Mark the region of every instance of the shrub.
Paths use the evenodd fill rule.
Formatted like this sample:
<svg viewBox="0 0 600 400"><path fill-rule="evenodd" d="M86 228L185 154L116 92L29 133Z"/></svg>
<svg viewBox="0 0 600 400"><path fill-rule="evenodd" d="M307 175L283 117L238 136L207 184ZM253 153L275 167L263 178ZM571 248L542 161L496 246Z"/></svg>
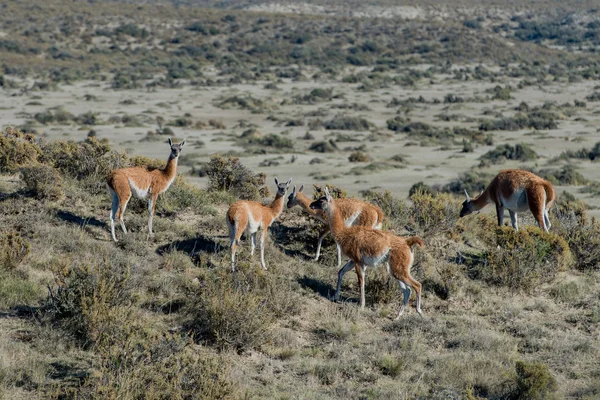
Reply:
<svg viewBox="0 0 600 400"><path fill-rule="evenodd" d="M186 209L192 210L198 214L214 214L213 203L213 197L207 191L196 187L185 182L184 176L178 175L168 191L160 196L157 202L157 212L171 214L175 212L180 212Z"/></svg>
<svg viewBox="0 0 600 400"><path fill-rule="evenodd" d="M207 273L202 279L200 287L193 294L185 312L188 326L200 341L212 344L221 349L233 349L241 352L258 348L267 342L271 336L271 325L280 317L289 313L294 313L296 305L292 294L289 290L285 290L286 284L278 280L276 274L269 274L259 270L233 275L227 271L221 269Z"/></svg>
<svg viewBox="0 0 600 400"><path fill-rule="evenodd" d="M329 130L345 130L364 131L369 130L371 124L364 118L347 116L336 116L335 118L329 121L324 122L323 126Z"/></svg>
<svg viewBox="0 0 600 400"><path fill-rule="evenodd" d="M361 191L361 194L366 200L379 206L385 215L384 223L389 227L393 229L403 229L409 222L411 210L410 209L410 205L403 199L394 197L390 191L379 192L371 190Z"/></svg>
<svg viewBox="0 0 600 400"><path fill-rule="evenodd" d="M79 265L75 266L59 265L54 272L56 285L55 289L51 289L49 296L42 306L43 314L48 321L58 324L69 333L84 347L108 347L117 339L123 335L123 330L130 329L124 322L129 314L132 301L131 292L131 283L129 277L129 269L105 261L95 265Z"/></svg>
<svg viewBox="0 0 600 400"><path fill-rule="evenodd" d="M346 191L335 185L331 184L322 184L324 185L313 184L313 200L316 200L324 196L325 196L325 187L327 187L330 193L333 198L347 198L348 196Z"/></svg>
<svg viewBox="0 0 600 400"><path fill-rule="evenodd" d="M31 165L36 162L41 153L41 149L34 141L34 136L30 134L25 134L11 127L7 127L0 134L0 172L4 173L9 172L13 172L23 166Z"/></svg>
<svg viewBox="0 0 600 400"><path fill-rule="evenodd" d="M472 277L482 280L491 284L507 286L512 288L528 290L539 285L553 280L559 272L571 266L573 262L572 254L566 241L555 233L547 233L536 227L529 226L516 231L511 227L498 227L496 221L486 215L480 215L477 219L477 226L468 228L488 247L477 260L469 264L469 272Z"/></svg>
<svg viewBox="0 0 600 400"><path fill-rule="evenodd" d="M366 153L361 151L357 151L352 153L351 153L348 159L351 162L367 162L371 160L371 157Z"/></svg>
<svg viewBox="0 0 600 400"><path fill-rule="evenodd" d="M558 200L552 210L555 217L553 221L552 231L566 240L575 259L575 267L583 271L600 269L600 223L593 217L590 222L587 215L585 204L580 201L570 200L565 199L567 193L565 192Z"/></svg>
<svg viewBox="0 0 600 400"><path fill-rule="evenodd" d="M21 236L21 234L17 232L7 232L2 234L0 241L0 266L6 270L11 270L16 268L30 251L31 246L28 240Z"/></svg>
<svg viewBox="0 0 600 400"><path fill-rule="evenodd" d="M229 377L229 368L222 358L194 345L189 339L170 334L158 336L142 333L132 333L124 340L114 344L111 348L104 352L94 374L89 377L81 389L81 393L89 393L90 397L100 399L111 398L198 399L206 400L213 399L234 399L240 396Z"/></svg>
<svg viewBox="0 0 600 400"><path fill-rule="evenodd" d="M558 125L556 121L560 118L558 115L552 112L546 111L534 111L527 113L519 113L512 117L505 117L495 120L483 120L479 127L480 130L485 131L502 130L513 131L523 129L534 129L538 130L549 129L557 129Z"/></svg>
<svg viewBox="0 0 600 400"><path fill-rule="evenodd" d="M474 195L486 189L493 176L491 174L472 171L469 171L462 174L455 180L445 185L441 189L440 191L463 195L465 189L469 194Z"/></svg>
<svg viewBox="0 0 600 400"><path fill-rule="evenodd" d="M43 161L48 164L52 165L65 175L73 179L83 180L91 177L97 180L103 178L112 170L125 166L127 158L125 154L112 151L107 143L99 141L94 137L78 143L70 142L55 141L44 144L43 149L44 156Z"/></svg>
<svg viewBox="0 0 600 400"><path fill-rule="evenodd" d="M35 166L25 167L21 169L21 173L22 179L25 184L27 190L38 199L56 200L61 199L64 195L63 186L63 182L58 170L48 165L41 164Z"/></svg>
<svg viewBox="0 0 600 400"><path fill-rule="evenodd" d="M328 140L330 141L322 141L314 142L310 145L309 150L315 152L326 153L334 152L339 149L338 148L336 144L333 140Z"/></svg>
<svg viewBox="0 0 600 400"><path fill-rule="evenodd" d="M433 195L422 191L418 191L409 198L413 204L411 212L411 222L410 226L412 230L422 234L438 233L447 231L451 229L458 218L460 204L453 196L443 193Z"/></svg>
<svg viewBox="0 0 600 400"><path fill-rule="evenodd" d="M427 185L422 182L418 182L414 184L413 184L409 190L409 197L410 197L414 194L420 192L432 195L434 195L437 191L432 188L431 186Z"/></svg>
<svg viewBox="0 0 600 400"><path fill-rule="evenodd" d="M600 142L597 142L591 150L586 148L581 149L576 151L569 150L562 153L558 158L567 159L571 158L582 159L588 159L594 161L600 158Z"/></svg>
<svg viewBox="0 0 600 400"><path fill-rule="evenodd" d="M521 399L530 399L535 400L540 399L546 399L552 393L558 389L558 384L555 378L554 378L545 364L536 362L531 363L522 361L517 361L515 367L517 375L517 385L515 397Z"/></svg>
<svg viewBox="0 0 600 400"><path fill-rule="evenodd" d="M261 193L260 189L265 183L266 176L262 173L256 174L241 164L239 158L230 156L214 155L210 160L206 167L206 174L208 177L208 191L228 191L234 194L241 199L257 199L263 195L267 195L264 191Z"/></svg>
<svg viewBox="0 0 600 400"><path fill-rule="evenodd" d="M503 163L507 160L530 161L538 159L535 151L526 144L522 143L514 146L507 144L497 146L494 150L489 151L480 157L482 164L490 163L495 164Z"/></svg>
<svg viewBox="0 0 600 400"><path fill-rule="evenodd" d="M589 180L587 179L581 174L571 165L566 165L559 169L544 169L539 171L538 175L549 181L555 185L576 185L576 186L588 184Z"/></svg>

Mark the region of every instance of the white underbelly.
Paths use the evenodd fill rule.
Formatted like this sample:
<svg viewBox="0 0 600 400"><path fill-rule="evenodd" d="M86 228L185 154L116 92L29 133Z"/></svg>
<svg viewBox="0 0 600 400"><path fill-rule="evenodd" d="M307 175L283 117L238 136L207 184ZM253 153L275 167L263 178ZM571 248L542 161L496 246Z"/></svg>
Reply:
<svg viewBox="0 0 600 400"><path fill-rule="evenodd" d="M389 248L387 251L380 255L376 256L366 256L362 255L361 258L363 264L368 266L373 267L380 265L382 263L387 261L389 257Z"/></svg>
<svg viewBox="0 0 600 400"><path fill-rule="evenodd" d="M529 209L528 204L526 191L523 189L518 189L513 195L508 198L503 198L505 197L500 196L500 200L503 206L508 209L515 212L521 211L525 211Z"/></svg>
<svg viewBox="0 0 600 400"><path fill-rule="evenodd" d="M254 233L258 231L261 226L261 220L259 219L255 219L249 209L248 212L248 228L249 233Z"/></svg>

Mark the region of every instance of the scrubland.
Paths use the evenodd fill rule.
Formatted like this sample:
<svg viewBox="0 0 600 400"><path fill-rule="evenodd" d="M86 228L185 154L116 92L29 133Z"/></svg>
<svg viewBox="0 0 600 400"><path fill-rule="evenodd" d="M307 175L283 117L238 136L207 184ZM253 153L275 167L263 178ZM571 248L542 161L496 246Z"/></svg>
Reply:
<svg viewBox="0 0 600 400"><path fill-rule="evenodd" d="M335 398L510 399L599 398L600 274L600 203L599 66L600 15L592 4L546 1L534 3L459 0L443 7L434 2L377 2L373 4L309 1L302 3L260 1L206 2L204 9L186 1L91 2L54 0L41 2L6 1L0 8L0 397L11 399L50 398ZM238 198L270 201L274 176L317 191L327 184L339 195L363 198L380 206L386 215L385 230L422 237L426 247L416 250L413 276L423 284L423 319L414 312L414 297L401 320L393 320L402 299L383 268L366 271L367 308L359 310L356 278L346 274L340 303L330 301L337 280L335 245L328 237L319 262L313 261L320 225L297 208L286 210L272 226L265 252L268 271L263 270L245 242L238 256L237 273L230 272L225 210ZM520 213L520 231L497 226L492 205L480 214L458 219L464 189L474 197L501 168L526 168L553 182L560 197L550 213L551 233L540 232L529 213ZM132 199L124 218L131 232L113 243L108 227L110 199L104 180L111 169L134 165L163 166L168 155L167 137L187 138L175 183L158 200L153 237L146 238L146 204Z"/></svg>

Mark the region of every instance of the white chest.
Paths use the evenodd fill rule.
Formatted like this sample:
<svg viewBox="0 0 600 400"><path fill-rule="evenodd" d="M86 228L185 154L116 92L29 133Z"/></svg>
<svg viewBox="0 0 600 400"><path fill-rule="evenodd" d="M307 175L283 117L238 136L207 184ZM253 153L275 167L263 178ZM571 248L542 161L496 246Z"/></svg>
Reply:
<svg viewBox="0 0 600 400"><path fill-rule="evenodd" d="M174 177L168 181L166 185L159 193L163 193L168 190L170 186L171 186L175 179L175 177Z"/></svg>
<svg viewBox="0 0 600 400"><path fill-rule="evenodd" d="M141 199L145 199L147 196L149 191L149 187L143 188L137 186L133 180L129 179L129 182L132 193L136 198Z"/></svg>

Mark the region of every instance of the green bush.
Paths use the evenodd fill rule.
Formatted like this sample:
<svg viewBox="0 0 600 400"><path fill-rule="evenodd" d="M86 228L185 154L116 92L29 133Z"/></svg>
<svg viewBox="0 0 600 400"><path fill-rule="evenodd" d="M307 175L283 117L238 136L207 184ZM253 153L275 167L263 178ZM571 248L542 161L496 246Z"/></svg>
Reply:
<svg viewBox="0 0 600 400"><path fill-rule="evenodd" d="M471 277L482 280L490 284L506 286L517 289L529 290L542 284L553 280L559 272L568 268L573 264L573 257L568 244L564 239L555 233L546 233L537 227L529 226L516 231L511 227L498 227L496 221L488 215L480 215L476 220L476 225L466 228L486 245L487 250L483 251L478 258L473 259L469 266L469 272ZM460 230L466 226L462 219L456 227Z"/></svg>
<svg viewBox="0 0 600 400"><path fill-rule="evenodd" d="M570 186L572 185L579 186L588 184L590 181L577 171L574 166L570 165L566 165L558 169L545 169L541 170L536 174L551 182L552 184L564 186L565 185Z"/></svg>
<svg viewBox="0 0 600 400"><path fill-rule="evenodd" d="M440 193L433 195L424 191L416 191L410 198L413 204L411 211L410 229L422 235L446 232L452 229L458 218L460 206L460 202L453 196L445 193Z"/></svg>
<svg viewBox="0 0 600 400"><path fill-rule="evenodd" d="M337 116L331 120L324 122L323 126L329 130L343 130L366 131L370 129L371 123L365 119L360 117L342 116Z"/></svg>
<svg viewBox="0 0 600 400"><path fill-rule="evenodd" d="M351 162L367 162L371 160L371 158L367 153L360 151L354 151L356 152L351 153L348 159Z"/></svg>
<svg viewBox="0 0 600 400"><path fill-rule="evenodd" d="M328 140L330 141L322 141L314 142L310 145L309 150L311 151L323 153L327 153L334 152L338 150L338 148L336 144L333 140Z"/></svg>
<svg viewBox="0 0 600 400"><path fill-rule="evenodd" d="M93 399L122 398L172 399L233 399L241 397L237 388L231 381L229 368L222 358L194 345L190 340L177 335L167 334L159 336L141 333L132 333L123 340L115 343L109 348L102 352L102 357L93 375L87 378L80 391Z"/></svg>
<svg viewBox="0 0 600 400"><path fill-rule="evenodd" d="M41 154L41 150L35 142L35 137L30 134L25 134L11 127L7 127L0 134L0 173L14 172L21 167L34 164L38 159Z"/></svg>
<svg viewBox="0 0 600 400"><path fill-rule="evenodd" d="M537 400L546 399L553 393L557 391L558 387L558 383L549 370L546 364L535 362L531 363L522 361L517 361L515 367L517 375L517 387L515 397L519 399Z"/></svg>
<svg viewBox="0 0 600 400"><path fill-rule="evenodd" d="M46 143L42 146L43 154L43 162L53 166L66 176L79 180L90 178L97 180L103 179L109 172L117 168L125 167L127 162L127 158L125 154L112 151L106 142L99 141L94 137L78 143L72 142L55 141Z"/></svg>
<svg viewBox="0 0 600 400"><path fill-rule="evenodd" d="M61 199L64 195L63 185L63 181L57 169L47 165L41 164L40 165L25 167L21 168L21 175L22 179L25 184L26 190L38 199L57 200Z"/></svg>
<svg viewBox="0 0 600 400"><path fill-rule="evenodd" d="M268 196L268 188L262 188L265 183L266 177L263 173L255 174L246 167L241 164L239 158L230 156L214 155L210 160L206 167L206 174L208 177L208 191L228 191L234 194L237 198L252 200Z"/></svg>
<svg viewBox="0 0 600 400"><path fill-rule="evenodd" d="M191 296L185 312L187 321L186 325L193 332L196 339L213 345L221 349L233 349L239 352L260 348L271 338L271 327L279 317L295 312L296 306L292 293L286 289L287 284L279 280L275 271L252 270L232 275L229 270L220 269L204 274L200 286Z"/></svg>
<svg viewBox="0 0 600 400"><path fill-rule="evenodd" d="M441 189L441 191L456 194L463 195L465 190L471 195L474 195L481 192L486 189L493 177L492 174L473 171L470 171L463 173L455 180L445 185Z"/></svg>
<svg viewBox="0 0 600 400"><path fill-rule="evenodd" d="M6 232L2 234L0 241L0 267L5 270L12 270L16 268L30 252L31 246L29 241L23 237L17 232Z"/></svg>
<svg viewBox="0 0 600 400"><path fill-rule="evenodd" d="M48 321L59 325L68 332L85 348L89 347L102 348L110 347L112 343L125 335L124 330L132 329L123 322L128 320L133 300L131 293L132 285L129 274L129 269L121 265L112 264L106 260L95 265L84 265L70 266L66 263L57 265L54 272L56 286L50 292L42 307L44 317Z"/></svg>
<svg viewBox="0 0 600 400"><path fill-rule="evenodd" d="M538 159L537 153L526 144L522 143L514 146L507 144L497 146L494 150L489 151L480 157L480 159L482 164L497 164L505 162L507 160L530 161Z"/></svg>

